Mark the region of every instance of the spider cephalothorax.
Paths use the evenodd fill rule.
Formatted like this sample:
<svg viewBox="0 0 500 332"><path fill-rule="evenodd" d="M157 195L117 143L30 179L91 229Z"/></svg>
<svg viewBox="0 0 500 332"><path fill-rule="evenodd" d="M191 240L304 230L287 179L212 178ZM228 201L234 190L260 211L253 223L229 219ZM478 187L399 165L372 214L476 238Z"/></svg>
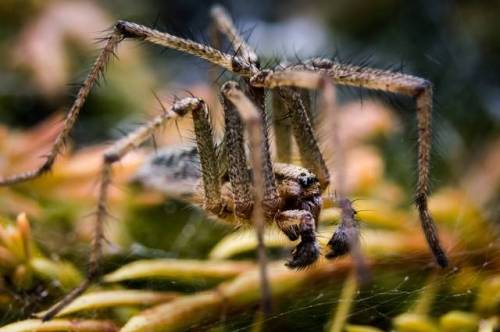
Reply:
<svg viewBox="0 0 500 332"><path fill-rule="evenodd" d="M330 174L318 144L315 131L310 119L310 106L307 101L307 90L320 90L321 111L332 115L336 113L334 85L346 85L406 95L415 99L418 129L418 177L415 203L418 209L423 231L438 264L445 268L447 259L438 239L438 235L427 204L431 139L432 85L425 79L401 73L340 63L329 59L315 58L295 64L280 65L274 68L261 69L257 55L239 34L228 14L219 6L215 6L211 13L215 29L230 42L236 54L224 53L216 48L155 30L132 22L118 21L109 35L104 39L105 44L81 87L65 121L63 129L57 138L44 163L34 170L0 179L0 186L34 179L50 170L67 138L90 91L102 75L107 64L121 42L126 39L135 39L184 52L206 60L240 77L241 85L233 81L224 83L220 90L225 122L224 147L227 171L222 167L217 153L207 105L202 99L192 97L179 100L151 121L113 144L103 155L101 177L95 226L95 237L86 280L46 313L43 318L50 319L89 287L97 276L98 265L102 254L103 230L112 165L149 138L156 130L171 120L191 113L193 120L197 154L189 153L184 157L197 158L201 171L198 175L184 169L191 178L184 184L189 187L196 183L197 198L192 200L208 212L222 219L232 219L253 224L257 230L258 250L264 311L269 307L269 288L266 275L266 259L263 237L264 222L274 222L292 240L301 238L287 266L298 268L310 265L319 257L319 251L315 233L322 202L322 194L330 184ZM362 271L358 241L358 229L351 201L346 198L343 186L342 167L338 167L335 191L338 197L334 201L341 210L341 223L329 242L328 259L350 252L357 260L358 271ZM278 114L281 108L290 120L290 127L283 129L274 121L278 164L272 162L267 121L269 113ZM290 140L293 135L303 167L290 165ZM273 110L266 109L265 90L273 90ZM170 164L182 162L183 158L162 159L159 163ZM332 141L338 132L331 130ZM248 161L245 138L248 137ZM333 146L339 152L340 143Z"/></svg>
<svg viewBox="0 0 500 332"><path fill-rule="evenodd" d="M281 230L293 241L301 238L301 242L294 251L292 259L286 264L290 267L302 268L310 265L316 261L319 256L319 247L317 243L315 233L322 203L322 193L318 179L313 173L306 169L296 165L280 163L275 163L273 166L279 197L274 209L267 209L265 215L267 224L276 223ZM156 153L145 162L134 177L133 181L140 184L146 188L151 188L163 192L168 196L181 198L196 204L203 204L204 191L200 161L196 147L190 146L167 148ZM234 194L228 174L222 174L221 179L221 192L224 202L220 209L214 208L210 212L222 221L238 225L251 223L252 208L248 209L246 213L235 214ZM253 178L252 170L248 168L248 177Z"/></svg>

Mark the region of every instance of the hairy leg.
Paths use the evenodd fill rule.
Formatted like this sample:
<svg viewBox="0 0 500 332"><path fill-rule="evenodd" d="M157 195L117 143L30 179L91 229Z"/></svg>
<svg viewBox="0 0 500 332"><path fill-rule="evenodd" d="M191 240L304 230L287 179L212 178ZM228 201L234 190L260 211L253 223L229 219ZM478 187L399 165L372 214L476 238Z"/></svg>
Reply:
<svg viewBox="0 0 500 332"><path fill-rule="evenodd" d="M415 201L418 210L423 231L437 263L442 267L448 266L448 260L444 251L441 246L436 226L428 209L429 177L429 172L431 141L432 95L432 86L430 82L419 77L377 69L353 66L337 63L327 59L315 58L298 65L294 65L278 71L264 70L253 76L250 81L252 85L270 88L276 87L291 86L301 88L315 89L319 87L325 75L329 77L337 84L378 90L401 94L415 98L416 104L418 131L418 170L417 187Z"/></svg>
<svg viewBox="0 0 500 332"><path fill-rule="evenodd" d="M265 314L269 313L271 305L270 292L267 277L266 264L267 260L264 239L264 213L268 218L272 218L280 203L279 197L270 154L267 120L265 108L265 92L263 88L249 86L248 77L244 79L246 83L246 91L250 101L236 84L231 83L224 85L222 91L226 99L225 103L229 100L235 105L241 117L246 123L249 132L252 160L252 164L258 163L262 164L257 168L253 167L255 194L255 201L259 203L254 205L253 218L256 226L258 245L258 252L261 275L262 301L262 308ZM237 55L241 57L250 66L250 70L253 74L258 71L260 67L258 56L254 51L239 34L231 18L224 8L220 6L214 6L210 12L215 26L230 42ZM259 119L255 119L256 113ZM258 149L262 150L257 153Z"/></svg>
<svg viewBox="0 0 500 332"><path fill-rule="evenodd" d="M304 95L308 97L308 91L303 90L299 91L292 91L292 89L287 89L297 98L292 101L300 103L299 111L296 104L287 103L291 98L283 98L285 104L288 109L288 114L290 115L293 131L299 146L300 151L306 164L318 175L322 187L326 188L329 182L329 177L327 168L316 142L308 116L301 98ZM292 260L288 264L289 267L303 267L310 264L316 260L319 254L315 234L315 221L313 216L309 211L297 211L289 215L285 214L280 218L283 220L290 219L300 220L302 229L299 232L302 238L301 242L294 251ZM226 35L239 55L259 69L258 59L255 53L238 34L229 16L220 7L216 7L212 12L214 18L221 32ZM248 89L248 94L261 111L263 126L263 137L264 139L263 154L268 160L267 166L269 171L265 167L265 176L273 174L273 184L274 182L274 175L269 155L268 134L266 128L266 115L264 107L264 92L263 87L258 87L250 85ZM289 133L283 133L285 137L288 137L288 147L290 147L290 137ZM275 207L268 210L272 211L276 211ZM281 223L285 231L286 226ZM270 187L266 182L266 188ZM304 125L307 129L303 129ZM309 226L312 222L313 226Z"/></svg>
<svg viewBox="0 0 500 332"><path fill-rule="evenodd" d="M102 255L102 247L104 239L103 225L107 212L106 208L108 191L111 181L112 165L120 160L129 152L151 137L155 131L171 120L185 115L192 111L202 169L204 184L207 188L205 192L205 205L212 206L220 201L220 188L215 188L218 182L218 176L213 176L213 162L207 163L207 159L213 151L214 147L210 145L211 138L205 136L211 132L206 130L206 117L207 111L205 103L201 100L196 98L185 98L175 103L171 108L118 141L105 151L103 158L96 216L94 227L94 234L91 255L89 261L86 279L76 288L68 294L60 301L43 314L42 320L49 320L80 295L92 284L97 277L99 265ZM211 195L218 195L217 198Z"/></svg>
<svg viewBox="0 0 500 332"><path fill-rule="evenodd" d="M256 67L255 70L259 67L258 58L257 54L253 50L240 35L233 22L230 16L227 12L221 5L216 5L212 7L210 14L213 21L218 30L224 35L228 38L237 54L241 56L245 60L252 65Z"/></svg>
<svg viewBox="0 0 500 332"><path fill-rule="evenodd" d="M288 113L282 99L279 94L280 93L276 90L272 92L272 103L273 107L272 112L272 116L275 140L275 147L278 161L285 163L290 163L292 160L292 147L291 132L292 132L290 120Z"/></svg>
<svg viewBox="0 0 500 332"><path fill-rule="evenodd" d="M192 110L192 114L195 134L198 153L200 158L202 176L204 193L204 208L209 211L217 215L220 213L223 204L221 196L221 183L215 144L214 141L213 130L210 123L209 114L206 103L201 100L199 100L200 106Z"/></svg>
<svg viewBox="0 0 500 332"><path fill-rule="evenodd" d="M330 175L325 161L321 152L312 126L302 99L301 92L293 88L284 87L278 89L289 114L293 133L302 159L303 165L317 175L323 190L327 187L330 181Z"/></svg>
<svg viewBox="0 0 500 332"><path fill-rule="evenodd" d="M340 224L332 236L328 243L331 250L326 255L327 258L335 258L350 253L353 259L357 274L358 282L363 283L369 279L369 271L360 247L360 241L359 224L356 218L356 212L347 196L345 185L346 170L344 145L339 134L338 126L339 116L339 110L336 104L336 98L335 89L330 79L325 79L322 84L321 91L321 107L330 119L330 126L332 134L333 148L335 159L335 182L336 188L335 203L341 210L341 219Z"/></svg>
<svg viewBox="0 0 500 332"><path fill-rule="evenodd" d="M87 77L80 88L74 101L72 106L65 119L64 125L62 130L57 137L46 158L45 162L37 168L27 172L0 178L0 186L10 185L33 179L42 175L51 169L67 138L75 122L82 107L92 88L98 80L103 74L106 66L118 45L124 38L115 30L107 39L104 47L94 63Z"/></svg>
<svg viewBox="0 0 500 332"><path fill-rule="evenodd" d="M250 181L242 181L241 176L249 176L243 143L243 133L240 120L244 123L248 133L252 168L254 193L249 202L242 202L245 208L248 204L253 204L252 219L257 230L258 250L258 255L261 277L262 307L263 312L267 314L271 311L271 303L270 288L267 276L267 260L263 238L265 225L264 203L265 189L265 179L263 163L262 147L263 143L262 132L262 118L258 109L235 82L230 82L225 83L221 89L223 97L224 108L226 116L226 121L230 119L231 123L226 123L226 129L228 138L227 147L230 152L230 178L234 193L234 199L240 199L235 192L242 192L246 198L249 193L247 192ZM230 146L233 139L232 136L236 138L234 147Z"/></svg>
<svg viewBox="0 0 500 332"><path fill-rule="evenodd" d="M57 137L44 163L37 168L33 170L22 173L0 178L0 186L10 185L33 179L49 171L53 165L77 119L79 113L92 88L103 74L106 66L119 43L127 38L138 39L193 55L204 59L214 64L241 75L249 76L257 70L241 57L228 55L207 45L200 44L190 40L181 38L165 33L134 23L123 21L118 21L115 26L112 33L105 39L106 43L104 47L94 63L87 77L83 83L71 108L66 117L62 131Z"/></svg>
<svg viewBox="0 0 500 332"><path fill-rule="evenodd" d="M310 122L313 129L316 129L317 115L317 110L313 107L312 100L311 92L307 89L299 89L299 94L300 92L302 102L306 111Z"/></svg>
<svg viewBox="0 0 500 332"><path fill-rule="evenodd" d="M264 196L264 207L267 212L275 212L279 203L279 198L276 186L276 181L273 170L270 154L269 137L267 127L267 117L265 109L265 93L264 88L256 87L247 84L246 89L247 95L257 107L261 117L262 127L262 135L263 139L262 146L265 191ZM239 34L231 18L227 12L223 7L216 5L211 9L211 16L215 26L230 42L236 54L249 64L252 72L257 72L260 66L258 56L254 51ZM248 77L244 79L248 83Z"/></svg>
<svg viewBox="0 0 500 332"><path fill-rule="evenodd" d="M236 83L227 82L223 85L222 92L222 103L224 112L225 124L225 145L228 161L228 172L233 194L234 208L234 212L237 217L244 220L250 219L254 203L253 200L251 185L251 174L249 173L246 156L244 137L244 126L241 118L235 106L227 97L224 92L230 89L236 89Z"/></svg>
<svg viewBox="0 0 500 332"><path fill-rule="evenodd" d="M201 58L232 72L245 76L248 76L255 72L255 69L244 59L238 56L233 56L222 52L207 45L202 44L186 39L175 36L135 23L124 21L118 21L115 27L125 38L129 38L147 41L147 42L180 51Z"/></svg>

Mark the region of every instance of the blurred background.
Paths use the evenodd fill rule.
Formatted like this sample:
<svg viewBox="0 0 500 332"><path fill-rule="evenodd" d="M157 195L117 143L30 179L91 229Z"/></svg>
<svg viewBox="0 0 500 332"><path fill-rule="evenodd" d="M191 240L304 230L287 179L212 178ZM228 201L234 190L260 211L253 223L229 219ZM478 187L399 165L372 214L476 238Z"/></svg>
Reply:
<svg viewBox="0 0 500 332"><path fill-rule="evenodd" d="M62 115L69 109L78 88L98 53L99 41L120 18L209 44L209 10L216 2L226 6L243 35L262 57L262 64L272 66L283 60L294 62L314 56L330 57L342 62L401 71L428 79L434 83L434 121L433 128L432 191L438 193L434 209L452 235L446 239L469 234L472 240L457 246L464 257L475 250L496 247L496 233L485 226L498 227L500 216L500 22L500 1L399 1L395 0L275 1L132 1L1 0L0 7L0 169L3 175L35 167L60 127ZM119 46L118 56L108 67L105 80L91 94L74 129L68 149L75 155L64 157L52 175L34 183L0 191L0 209L6 220L25 210L34 221L34 240L46 256L55 255L73 263L82 271L91 234L87 215L94 203L101 148L161 111L155 92L166 105L177 96L186 96L190 92L205 99L217 110L217 98L212 89L230 76L191 56L133 41L126 41ZM340 87L339 97L343 112L343 133L349 147L360 145L354 132L362 132L371 149L354 152L351 160L365 166L351 170L350 192L356 197L390 200L390 207L368 206L374 215L386 212L386 219L395 216L388 212L393 207L409 213L416 176L416 132L413 100L398 96ZM204 220L201 212L187 209L185 205L125 190L126 183L147 154L141 150L125 161L116 175L117 186L110 199L115 212L124 222L122 226L108 225L113 247L108 251L117 257L110 259L104 270L110 271L135 258L169 257L206 259L206 252L234 229ZM399 302L378 306L377 301L365 294L364 307L375 306L353 315L362 323L383 328L389 327ZM315 328L327 324L330 302L317 301L310 293L303 302L292 306L319 320L308 326L297 321L293 328ZM158 139L159 143L184 143L192 141L189 133L178 132L173 125ZM19 310L8 306L3 312L3 322L9 322L26 317L26 313L41 307L25 303L26 308ZM397 290L397 284L407 276L423 272L418 269L391 274L392 283L378 285L380 295L383 289ZM31 284L22 289L26 296L39 296L48 287ZM452 295L441 295L439 315L453 307ZM498 260L482 257L472 259L474 267L487 263L498 266ZM410 289L415 298L426 285L422 277ZM165 230L165 215L178 220ZM496 276L495 289L500 295L498 270L486 276ZM290 330L294 329L276 317L276 326ZM190 292L207 287L202 283L186 287ZM471 299L460 307L466 311L474 311ZM464 218L474 218L473 226L463 229ZM430 282L444 284L452 277L448 275ZM328 143L323 143L326 156L332 157ZM332 293L328 296L338 296L339 288L329 288ZM456 292L465 297L467 286ZM328 136L324 132L319 139L328 142ZM43 300L49 304L55 298L50 296ZM367 212L368 227L374 226ZM226 42L222 50L232 52ZM481 238L484 232L493 237ZM12 298L4 294L7 304Z"/></svg>

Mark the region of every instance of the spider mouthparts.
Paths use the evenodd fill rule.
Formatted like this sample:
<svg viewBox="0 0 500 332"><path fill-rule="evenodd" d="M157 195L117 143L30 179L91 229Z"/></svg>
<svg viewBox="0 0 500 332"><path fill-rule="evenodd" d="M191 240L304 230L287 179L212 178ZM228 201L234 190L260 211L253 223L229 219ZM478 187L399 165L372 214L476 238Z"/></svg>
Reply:
<svg viewBox="0 0 500 332"><path fill-rule="evenodd" d="M302 269L307 267L314 263L318 258L320 253L318 245L315 241L301 241L293 251L292 254L292 259L288 261L285 265L290 268Z"/></svg>

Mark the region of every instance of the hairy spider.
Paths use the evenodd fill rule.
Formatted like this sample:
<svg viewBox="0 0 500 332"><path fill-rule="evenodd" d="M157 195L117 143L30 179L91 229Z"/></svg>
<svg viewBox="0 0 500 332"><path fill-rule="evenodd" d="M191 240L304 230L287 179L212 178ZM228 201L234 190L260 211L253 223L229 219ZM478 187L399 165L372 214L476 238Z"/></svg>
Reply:
<svg viewBox="0 0 500 332"><path fill-rule="evenodd" d="M271 69L261 69L257 55L238 33L224 8L217 6L210 12L217 31L227 37L235 51L235 55L226 54L214 48L130 22L118 21L105 41L105 45L82 85L45 162L34 170L0 179L0 185L10 185L35 178L50 170L71 130L91 89L103 74L105 67L121 41L128 39L140 40L184 52L206 60L241 77L241 84L231 81L224 83L221 89L221 99L225 120L225 132L221 159L217 153L207 106L203 100L193 97L181 99L151 121L116 142L104 153L92 250L86 280L45 313L42 319L50 319L89 287L96 278L103 242L103 224L106 214L106 202L113 164L142 143L167 122L190 113L193 119L201 175L199 179L199 194L192 199L217 218L255 224L257 232L263 310L267 312L269 304L269 291L266 276L266 258L262 235L265 222L274 222L292 240L301 239L287 264L291 268L303 268L315 262L320 253L315 234L317 221L322 205L322 196L330 182L329 171L319 148L309 117L304 91L315 89L320 91L322 99L321 109L325 112L335 112L334 83L401 94L412 97L416 100L418 131L418 175L415 201L426 238L438 264L444 268L447 264L447 258L440 245L436 228L427 207L431 130L432 88L429 81L411 75L338 63L328 59L316 58L292 65L281 65ZM358 235L355 211L343 192L342 183L343 176L340 166L336 191L339 197L333 201L342 209L341 223L328 243L330 251L325 257L332 258L351 252L358 263L358 271L363 265L358 246ZM291 132L277 126L276 134L281 144L277 145L278 160L288 162L290 136L292 132L301 156L303 167L285 163L271 163L265 104L265 89L274 89L275 103L282 104L291 120ZM248 164L245 148L244 129L248 134L250 162ZM334 131L332 139L339 141Z"/></svg>

